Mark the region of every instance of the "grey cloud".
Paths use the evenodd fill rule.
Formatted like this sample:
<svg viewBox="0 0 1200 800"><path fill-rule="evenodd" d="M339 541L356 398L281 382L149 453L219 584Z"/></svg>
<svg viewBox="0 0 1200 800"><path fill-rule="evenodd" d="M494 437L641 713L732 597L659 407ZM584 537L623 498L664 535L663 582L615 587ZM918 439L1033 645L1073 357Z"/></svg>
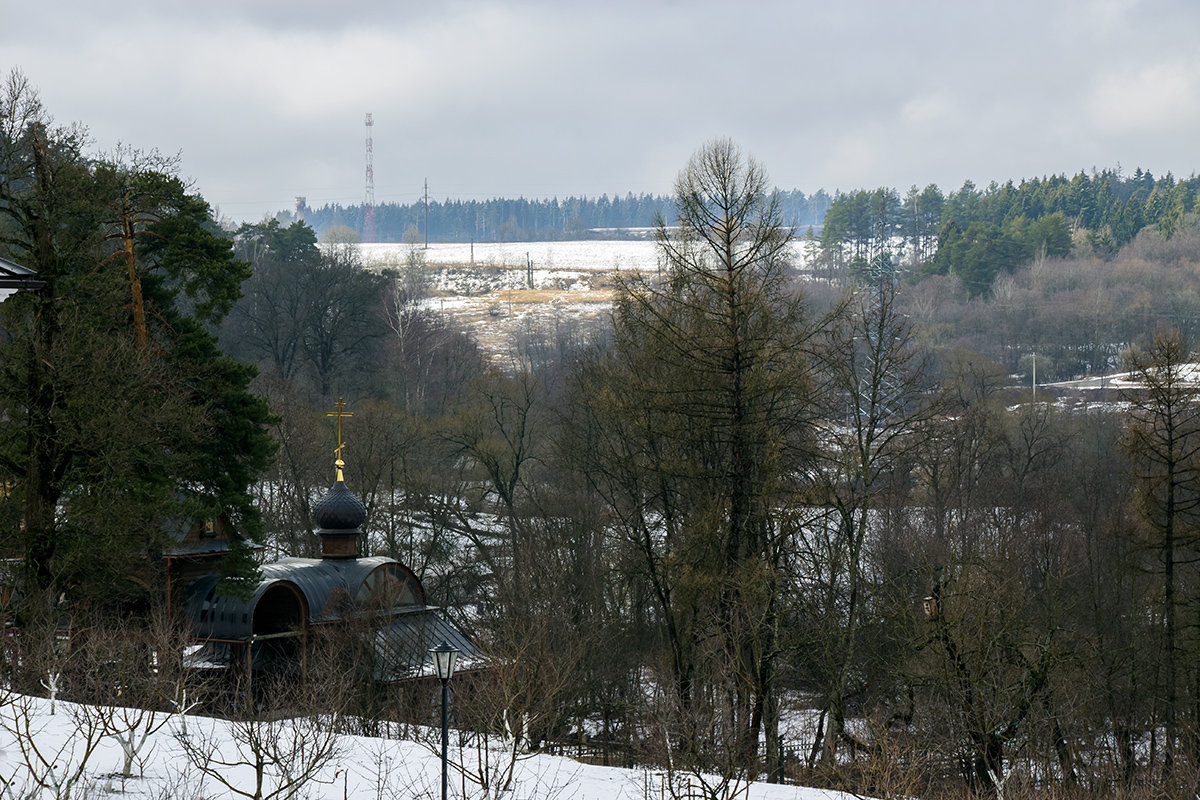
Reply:
<svg viewBox="0 0 1200 800"><path fill-rule="evenodd" d="M101 4L81 2L29 5L0 0L0 23L20 14L20 26L0 25L0 50L37 83L56 118L88 123L101 147L120 141L182 154L183 171L226 213L249 218L287 206L300 193L312 203L361 201L364 181L364 112L373 112L377 200L413 201L426 177L437 196L558 195L671 190L671 180L693 150L713 136L730 135L761 160L777 184L808 190L938 183L942 188L1120 163L1185 174L1195 171L1200 119L1171 99L1200 82L1200 61L1190 37L1200 22L1200 8L1186 2L838 2L549 2L369 2L134 3L119 21ZM121 29L142 38L139 48L113 47ZM1112 106L1139 111L1138 119L1107 113ZM136 92L122 81L139 70Z"/></svg>

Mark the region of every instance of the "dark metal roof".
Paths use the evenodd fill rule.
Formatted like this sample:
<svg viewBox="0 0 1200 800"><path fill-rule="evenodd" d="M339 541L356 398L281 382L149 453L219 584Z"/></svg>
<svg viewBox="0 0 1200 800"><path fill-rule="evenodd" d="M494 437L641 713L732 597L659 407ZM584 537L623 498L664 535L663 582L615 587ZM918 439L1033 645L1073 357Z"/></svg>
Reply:
<svg viewBox="0 0 1200 800"><path fill-rule="evenodd" d="M375 654L373 669L375 679L387 682L436 677L429 651L444 641L460 651L456 672L478 668L482 663L477 649L457 628L443 617L440 608L424 607L399 614L384 622L375 631ZM188 663L194 667L211 669L226 668L235 656L228 642L207 642L187 654ZM256 656L254 661L256 668L260 663Z"/></svg>
<svg viewBox="0 0 1200 800"><path fill-rule="evenodd" d="M416 575L394 559L381 557L354 559L315 559L287 558L261 567L261 580L248 599L218 595L219 576L211 575L197 579L187 588L187 608L195 636L203 638L245 640L253 637L256 607L266 592L276 587L292 587L307 601L307 624L331 622L366 613L385 613L404 608L420 608L425 606L424 591ZM371 603L378 600L381 593L392 606L387 609L371 608Z"/></svg>
<svg viewBox="0 0 1200 800"><path fill-rule="evenodd" d="M304 626L354 618L366 620L374 630L375 676L378 680L393 681L433 675L428 651L445 641L460 651L459 670L474 667L479 653L464 634L442 616L441 609L425 606L425 595L417 575L396 560L382 557L351 559L312 559L288 558L261 567L261 580L247 599L218 596L219 577L214 574L197 579L187 588L187 608L195 637L211 640L205 660L227 662L231 654L227 642L254 642L264 633L268 639L281 634L276 614L288 623L302 619ZM271 595L260 609L259 604L270 591ZM256 631L256 610L260 615Z"/></svg>
<svg viewBox="0 0 1200 800"><path fill-rule="evenodd" d="M221 579L217 574L210 574L193 581L186 589L186 605L194 636L203 638L226 639L245 639L251 635L253 607L267 587L260 583L251 599L243 601L230 597L221 597L216 594L216 588Z"/></svg>
<svg viewBox="0 0 1200 800"><path fill-rule="evenodd" d="M338 480L313 507L313 516L323 532L356 532L366 518L366 508L362 501L350 491L342 480Z"/></svg>
<svg viewBox="0 0 1200 800"><path fill-rule="evenodd" d="M375 677L380 680L397 680L435 675L429 651L444 642L461 651L456 670L470 669L478 659L477 650L464 634L442 616L439 608L426 607L395 616L375 633L376 646Z"/></svg>
<svg viewBox="0 0 1200 800"><path fill-rule="evenodd" d="M1 257L0 258L0 290L39 289L45 285L45 281L37 278L34 271Z"/></svg>

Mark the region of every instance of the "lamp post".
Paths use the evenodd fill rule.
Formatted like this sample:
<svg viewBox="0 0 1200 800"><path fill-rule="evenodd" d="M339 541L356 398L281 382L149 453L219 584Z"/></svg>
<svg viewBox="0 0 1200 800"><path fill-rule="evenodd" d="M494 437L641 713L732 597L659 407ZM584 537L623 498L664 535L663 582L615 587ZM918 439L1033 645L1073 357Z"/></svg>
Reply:
<svg viewBox="0 0 1200 800"><path fill-rule="evenodd" d="M439 646L430 650L434 663L437 676L441 682L442 692L442 746L441 757L442 775L441 796L442 800L447 800L448 796L448 683L453 674L459 651L444 641Z"/></svg>

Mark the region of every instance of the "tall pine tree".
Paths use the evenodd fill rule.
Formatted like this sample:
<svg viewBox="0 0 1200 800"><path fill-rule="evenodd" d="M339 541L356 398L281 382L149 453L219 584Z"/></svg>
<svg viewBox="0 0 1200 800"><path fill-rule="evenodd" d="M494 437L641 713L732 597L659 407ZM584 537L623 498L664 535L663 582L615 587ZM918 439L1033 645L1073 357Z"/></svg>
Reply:
<svg viewBox="0 0 1200 800"><path fill-rule="evenodd" d="M0 255L36 270L45 288L9 298L1 308L4 336L0 360L0 466L7 489L3 498L2 535L7 551L22 555L24 588L88 603L118 595L113 586L138 591L125 578L137 573L153 586L152 557L169 545L169 529L201 519L217 519L235 543L225 571L247 579L255 573L247 544L259 538L261 525L247 490L272 458L268 406L248 391L254 371L223 356L208 329L227 312L249 270L216 227L204 200L190 193L162 158L126 156L124 164L89 157L82 129L53 127L28 81L14 71L0 96Z"/></svg>

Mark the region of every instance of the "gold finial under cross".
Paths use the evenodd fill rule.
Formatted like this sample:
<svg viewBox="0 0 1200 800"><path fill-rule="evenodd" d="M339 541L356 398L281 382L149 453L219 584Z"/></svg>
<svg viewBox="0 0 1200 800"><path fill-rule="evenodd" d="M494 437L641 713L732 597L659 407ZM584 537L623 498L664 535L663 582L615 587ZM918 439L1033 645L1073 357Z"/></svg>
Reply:
<svg viewBox="0 0 1200 800"><path fill-rule="evenodd" d="M345 446L342 437L342 419L345 417L352 417L353 413L344 411L346 404L340 396L335 404L335 411L331 412L327 412L326 417L337 417L337 446L334 452L336 457L335 464L337 471L337 480L342 482L344 462L342 458L342 452Z"/></svg>

